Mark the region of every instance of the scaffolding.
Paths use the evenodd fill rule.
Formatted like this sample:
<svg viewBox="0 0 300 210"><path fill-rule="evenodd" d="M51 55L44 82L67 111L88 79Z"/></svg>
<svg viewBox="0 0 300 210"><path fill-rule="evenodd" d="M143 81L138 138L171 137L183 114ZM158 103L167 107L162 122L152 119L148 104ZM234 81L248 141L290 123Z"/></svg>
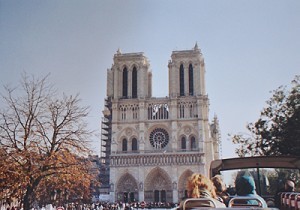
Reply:
<svg viewBox="0 0 300 210"><path fill-rule="evenodd" d="M110 189L109 181L110 167L110 162L111 146L112 126L112 105L111 98L107 98L106 100L105 98L105 109L103 112L103 116L101 126L101 148L100 159L101 163L100 170L100 180L101 184L100 191L101 194L108 194Z"/></svg>

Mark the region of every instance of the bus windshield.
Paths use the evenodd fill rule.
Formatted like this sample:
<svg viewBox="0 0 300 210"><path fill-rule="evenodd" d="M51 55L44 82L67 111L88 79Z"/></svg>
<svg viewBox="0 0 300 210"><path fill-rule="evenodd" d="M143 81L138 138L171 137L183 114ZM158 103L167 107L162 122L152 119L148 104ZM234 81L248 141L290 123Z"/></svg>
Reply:
<svg viewBox="0 0 300 210"><path fill-rule="evenodd" d="M222 176L223 181L225 184L230 195L235 195L235 181L238 176L242 174L247 173L252 175L255 181L257 195L258 194L261 196L267 201L274 202L275 195L284 187L284 184L287 179L291 179L296 181L296 187L295 191L300 192L300 182L299 184L300 176L300 157L269 157L252 157L236 158L217 160L212 161L210 171L210 176L212 177L218 174Z"/></svg>
<svg viewBox="0 0 300 210"><path fill-rule="evenodd" d="M235 169L223 171L219 172L222 176L223 180L227 187L229 193L233 195L235 194L235 183L236 177L240 174L248 173L252 175L255 181L256 189L258 194L264 197L272 196L276 194L284 185L285 180L289 179L296 180L296 177L299 177L299 169L279 168L250 168L248 169Z"/></svg>

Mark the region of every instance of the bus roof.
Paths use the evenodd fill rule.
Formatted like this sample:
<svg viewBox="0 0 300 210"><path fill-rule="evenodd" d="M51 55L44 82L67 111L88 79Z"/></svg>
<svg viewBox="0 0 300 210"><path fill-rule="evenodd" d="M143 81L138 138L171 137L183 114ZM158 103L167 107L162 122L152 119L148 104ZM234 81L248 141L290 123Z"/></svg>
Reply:
<svg viewBox="0 0 300 210"><path fill-rule="evenodd" d="M225 170L237 169L254 168L283 168L300 169L300 156L296 157L286 156L257 156L255 157L246 157L238 158L220 159L212 161L211 164L210 169L211 177L217 174L219 174L220 171Z"/></svg>

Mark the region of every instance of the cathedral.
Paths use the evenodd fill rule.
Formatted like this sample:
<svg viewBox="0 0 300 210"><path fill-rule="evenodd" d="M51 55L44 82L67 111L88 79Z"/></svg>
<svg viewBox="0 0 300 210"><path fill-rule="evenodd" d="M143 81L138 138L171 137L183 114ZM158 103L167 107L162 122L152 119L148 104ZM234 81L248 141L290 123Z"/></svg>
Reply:
<svg viewBox="0 0 300 210"><path fill-rule="evenodd" d="M218 121L216 117L210 122L209 117L209 100L205 88L205 63L201 51L196 44L191 50L173 51L168 64L168 74L169 96L160 98L152 96L152 75L149 62L144 53L122 53L119 49L114 56L112 67L107 70L107 95L103 112L102 129L102 150L103 162L106 166L106 178L104 178L103 185L107 184L109 193L112 201L132 202L136 201L155 202L167 202L176 203L181 201L186 195L185 187L187 178L193 173L197 172L209 176L209 167L212 160L219 158L220 137Z"/></svg>

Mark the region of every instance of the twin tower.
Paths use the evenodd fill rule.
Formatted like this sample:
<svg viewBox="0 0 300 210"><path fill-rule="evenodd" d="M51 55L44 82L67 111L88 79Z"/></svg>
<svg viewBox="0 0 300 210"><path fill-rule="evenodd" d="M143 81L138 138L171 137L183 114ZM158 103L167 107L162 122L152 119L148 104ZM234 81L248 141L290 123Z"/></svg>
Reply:
<svg viewBox="0 0 300 210"><path fill-rule="evenodd" d="M185 195L186 179L195 172L209 175L209 165L212 160L219 158L219 146L220 142L218 121L215 117L211 123L209 119L209 101L205 89L205 63L201 52L197 45L191 50L173 51L168 65L169 73L169 96L162 98L152 97L152 74L148 60L143 53L122 53L118 50L114 57L114 62L112 66L107 72L107 95L102 124L102 156L106 169L107 176L103 175L103 186L107 186L106 193L109 193L112 201L133 202L139 201L154 202L166 202L173 203L180 202Z"/></svg>

